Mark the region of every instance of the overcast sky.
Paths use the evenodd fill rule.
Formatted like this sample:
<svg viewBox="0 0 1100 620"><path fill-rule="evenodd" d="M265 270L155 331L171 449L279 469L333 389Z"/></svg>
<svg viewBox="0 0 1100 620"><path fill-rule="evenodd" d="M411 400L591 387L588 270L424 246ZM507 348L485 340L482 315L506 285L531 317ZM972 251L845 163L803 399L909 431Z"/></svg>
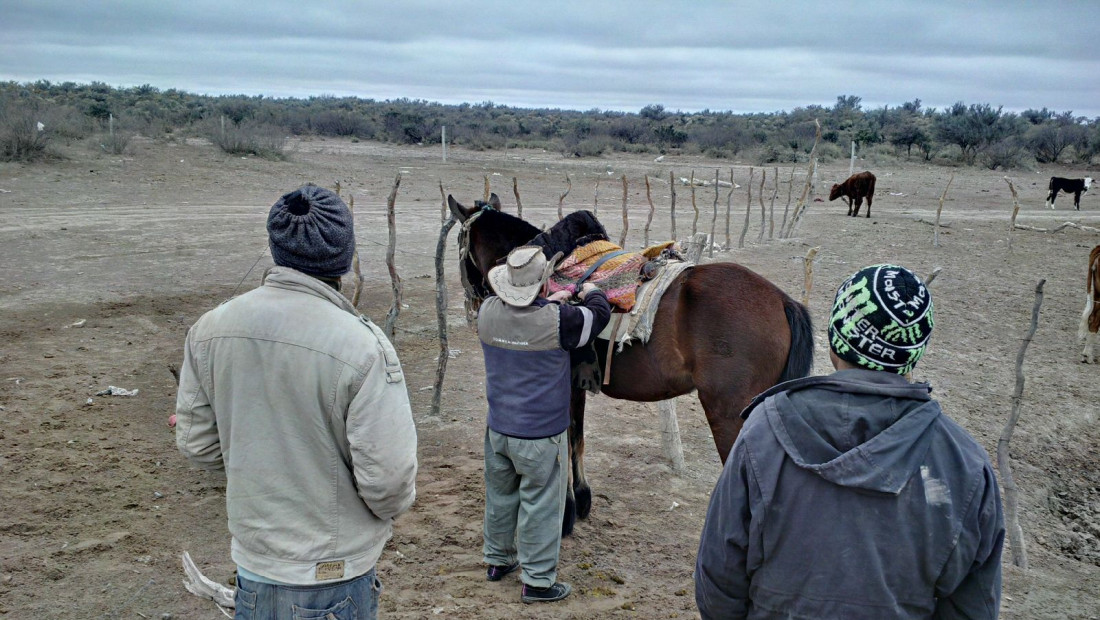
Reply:
<svg viewBox="0 0 1100 620"><path fill-rule="evenodd" d="M773 112L813 104L832 106L839 94L862 96L864 110L920 99L925 107L943 108L955 102L991 104L1012 111L1044 107L1090 117L1100 116L1100 2L823 1L743 2L724 1L564 0L477 2L450 0L333 1L329 0L0 0L0 80L102 82L119 88L147 84L197 93L305 97L317 95L353 96L382 100L403 97L448 103L486 102L523 107L637 111L648 103L685 111Z"/></svg>

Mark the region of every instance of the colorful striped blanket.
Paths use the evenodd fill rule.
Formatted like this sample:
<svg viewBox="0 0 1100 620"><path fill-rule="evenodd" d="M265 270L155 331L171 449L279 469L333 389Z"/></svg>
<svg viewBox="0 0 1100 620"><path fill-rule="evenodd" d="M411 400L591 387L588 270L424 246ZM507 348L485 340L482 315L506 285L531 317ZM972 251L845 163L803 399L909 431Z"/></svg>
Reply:
<svg viewBox="0 0 1100 620"><path fill-rule="evenodd" d="M634 308L636 290L640 282L639 274L643 265L650 260L653 248L657 248L657 254L662 249L669 246L672 242L649 248L643 253L632 252L610 257L586 280L598 286L607 296L610 303L623 312L628 312ZM593 265L606 255L615 252L622 251L621 247L609 241L594 241L576 249L560 263L549 279L549 289L551 293L565 290L573 293L576 289L576 283L587 271Z"/></svg>

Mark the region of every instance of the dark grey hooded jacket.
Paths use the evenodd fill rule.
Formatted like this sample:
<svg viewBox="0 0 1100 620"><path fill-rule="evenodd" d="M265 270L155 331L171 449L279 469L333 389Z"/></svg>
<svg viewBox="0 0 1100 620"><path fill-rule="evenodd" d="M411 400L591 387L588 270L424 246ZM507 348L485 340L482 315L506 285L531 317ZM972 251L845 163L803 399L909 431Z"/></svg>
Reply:
<svg viewBox="0 0 1100 620"><path fill-rule="evenodd" d="M1001 589L1001 553L1005 530L999 492L989 457L968 433L942 413L927 384L911 384L899 375L879 371L845 370L829 376L801 379L783 384L758 397L743 415L748 416L712 495L700 543L696 569L696 600L703 618L997 618Z"/></svg>

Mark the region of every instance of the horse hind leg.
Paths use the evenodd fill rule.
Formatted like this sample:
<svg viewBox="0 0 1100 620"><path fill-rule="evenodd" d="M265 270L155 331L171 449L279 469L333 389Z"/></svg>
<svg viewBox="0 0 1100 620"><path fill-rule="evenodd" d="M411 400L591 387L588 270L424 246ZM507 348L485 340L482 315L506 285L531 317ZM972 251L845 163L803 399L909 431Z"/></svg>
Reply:
<svg viewBox="0 0 1100 620"><path fill-rule="evenodd" d="M571 400L571 427L573 431L570 436L572 488L575 499L576 518L585 519L589 516L591 508L591 490L587 480L584 465L584 457L585 447L583 425L586 400L586 393L583 389L574 388Z"/></svg>
<svg viewBox="0 0 1100 620"><path fill-rule="evenodd" d="M570 406L570 425L568 435L570 464L562 527L563 537L572 534L577 518L586 519L591 509L591 491L584 474L583 459L584 448L583 431L583 421L585 401L585 391L574 388L571 395Z"/></svg>

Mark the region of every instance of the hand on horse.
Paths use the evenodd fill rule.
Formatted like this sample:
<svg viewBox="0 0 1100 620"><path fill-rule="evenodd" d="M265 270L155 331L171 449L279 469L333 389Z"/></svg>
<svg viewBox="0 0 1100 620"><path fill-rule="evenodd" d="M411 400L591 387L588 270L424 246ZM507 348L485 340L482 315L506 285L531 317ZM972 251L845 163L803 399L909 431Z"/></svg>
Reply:
<svg viewBox="0 0 1100 620"><path fill-rule="evenodd" d="M598 290L598 287L594 284L589 282L585 282L576 296L583 301L587 295L593 291Z"/></svg>
<svg viewBox="0 0 1100 620"><path fill-rule="evenodd" d="M564 303L568 302L572 298L572 294L568 289L564 289L555 292L547 297L548 300L553 302Z"/></svg>

